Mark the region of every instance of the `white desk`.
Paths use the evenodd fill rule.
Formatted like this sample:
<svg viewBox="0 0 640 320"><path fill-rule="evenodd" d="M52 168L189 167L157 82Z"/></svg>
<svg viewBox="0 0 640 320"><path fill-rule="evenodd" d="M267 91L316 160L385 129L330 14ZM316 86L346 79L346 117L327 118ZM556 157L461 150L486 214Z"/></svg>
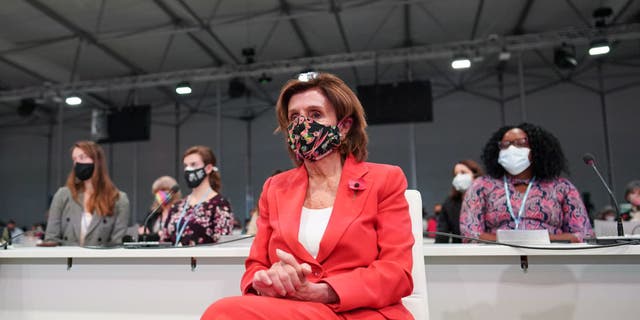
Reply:
<svg viewBox="0 0 640 320"><path fill-rule="evenodd" d="M473 244L453 244L449 245L426 245L424 249L430 318L451 320L500 319L563 319L637 319L640 315L640 246L632 246L574 251L535 250L516 249L500 246ZM520 258L523 254L528 257L528 270L525 274L520 266Z"/></svg>
<svg viewBox="0 0 640 320"><path fill-rule="evenodd" d="M213 246L161 249L91 249L71 247L42 248L38 247L18 248L0 251L0 319L58 319L63 320L86 319L134 319L138 320L155 319L198 319L208 305L221 297L240 294L239 281L244 271L244 261L248 255L251 239ZM197 260L195 270L191 270L191 256ZM67 258L72 256L72 267L67 271Z"/></svg>
<svg viewBox="0 0 640 320"><path fill-rule="evenodd" d="M203 310L212 302L221 297L240 294L239 280L244 270L243 262L248 254L251 239L208 247L165 249L89 249L73 247L43 248L18 248L0 251L0 319L137 319L198 319ZM636 302L640 297L640 245L583 251L524 250L484 245L429 245L424 247L430 319L606 319L610 318L635 319L639 313ZM526 274L520 268L520 255L528 255L529 268ZM67 271L67 257L72 257L72 267ZM191 271L191 257L196 259L196 269Z"/></svg>

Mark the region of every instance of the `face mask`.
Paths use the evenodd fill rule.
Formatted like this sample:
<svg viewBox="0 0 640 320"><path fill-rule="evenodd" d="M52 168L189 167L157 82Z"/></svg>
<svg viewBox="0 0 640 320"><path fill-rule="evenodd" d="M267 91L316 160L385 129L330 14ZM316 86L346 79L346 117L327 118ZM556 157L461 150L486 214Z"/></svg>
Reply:
<svg viewBox="0 0 640 320"><path fill-rule="evenodd" d="M614 221L616 217L612 215L607 215L605 218L606 221Z"/></svg>
<svg viewBox="0 0 640 320"><path fill-rule="evenodd" d="M204 167L197 169L192 169L189 167L187 167L184 172L184 176L187 184L192 189L200 185L202 182L207 176Z"/></svg>
<svg viewBox="0 0 640 320"><path fill-rule="evenodd" d="M319 160L328 155L340 145L340 133L337 126L325 126L311 119L307 119L303 116L299 116L292 121L288 127L288 142L290 147L295 153L298 158L313 161Z"/></svg>
<svg viewBox="0 0 640 320"><path fill-rule="evenodd" d="M506 149L500 150L498 162L504 169L512 175L517 175L521 173L525 170L530 166L529 156L530 150L529 148L520 148L512 145Z"/></svg>
<svg viewBox="0 0 640 320"><path fill-rule="evenodd" d="M457 191L462 192L466 191L471 185L473 181L473 178L471 174L459 174L454 177L454 178L452 182L452 185Z"/></svg>
<svg viewBox="0 0 640 320"><path fill-rule="evenodd" d="M160 190L155 193L155 199L157 204L161 204L163 207L169 205L167 204L171 201L170 200L169 192L162 190Z"/></svg>
<svg viewBox="0 0 640 320"><path fill-rule="evenodd" d="M75 175L79 180L84 181L89 179L92 177L94 170L94 163L76 163L74 166L74 171Z"/></svg>

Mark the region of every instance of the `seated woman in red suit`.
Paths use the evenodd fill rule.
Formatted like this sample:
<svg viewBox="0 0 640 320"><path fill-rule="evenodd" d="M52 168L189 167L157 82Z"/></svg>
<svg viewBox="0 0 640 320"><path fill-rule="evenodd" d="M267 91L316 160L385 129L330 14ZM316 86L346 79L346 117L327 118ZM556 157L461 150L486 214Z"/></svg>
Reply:
<svg viewBox="0 0 640 320"><path fill-rule="evenodd" d="M408 184L400 167L365 162L367 151L366 123L363 108L356 96L342 80L331 74L308 73L306 80L291 80L282 88L276 109L280 130L285 132L291 155L297 167L269 178L264 185L259 204L258 230L246 262L246 271L241 280L242 296L221 299L207 309L201 319L413 319L401 302L401 298L410 294L413 288L411 273L413 240L408 205L403 194Z"/></svg>

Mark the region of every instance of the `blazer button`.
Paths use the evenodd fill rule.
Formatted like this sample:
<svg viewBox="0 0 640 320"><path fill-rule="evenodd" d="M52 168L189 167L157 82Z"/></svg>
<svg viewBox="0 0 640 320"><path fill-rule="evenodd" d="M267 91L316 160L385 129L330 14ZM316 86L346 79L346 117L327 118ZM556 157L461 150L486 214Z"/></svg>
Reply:
<svg viewBox="0 0 640 320"><path fill-rule="evenodd" d="M107 223L107 219L103 219L103 223L106 224Z"/></svg>
<svg viewBox="0 0 640 320"><path fill-rule="evenodd" d="M101 242L103 240L100 238L98 238L98 242Z"/></svg>
<svg viewBox="0 0 640 320"><path fill-rule="evenodd" d="M67 236L66 236L63 238L66 242L68 240Z"/></svg>
<svg viewBox="0 0 640 320"><path fill-rule="evenodd" d="M69 216L68 218L67 216L66 221L69 222L70 220Z"/></svg>

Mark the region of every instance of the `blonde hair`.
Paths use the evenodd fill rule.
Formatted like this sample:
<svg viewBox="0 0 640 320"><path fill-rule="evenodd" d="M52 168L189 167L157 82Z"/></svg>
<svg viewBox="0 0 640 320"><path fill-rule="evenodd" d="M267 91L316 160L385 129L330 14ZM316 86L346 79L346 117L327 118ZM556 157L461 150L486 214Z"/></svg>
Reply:
<svg viewBox="0 0 640 320"><path fill-rule="evenodd" d="M174 178L170 176L161 176L154 181L152 185L151 192L153 195L160 190L170 190L174 186L178 184ZM175 192L168 204L169 206L180 200L183 196L179 190ZM155 197L152 206L152 208L158 205L157 200Z"/></svg>

